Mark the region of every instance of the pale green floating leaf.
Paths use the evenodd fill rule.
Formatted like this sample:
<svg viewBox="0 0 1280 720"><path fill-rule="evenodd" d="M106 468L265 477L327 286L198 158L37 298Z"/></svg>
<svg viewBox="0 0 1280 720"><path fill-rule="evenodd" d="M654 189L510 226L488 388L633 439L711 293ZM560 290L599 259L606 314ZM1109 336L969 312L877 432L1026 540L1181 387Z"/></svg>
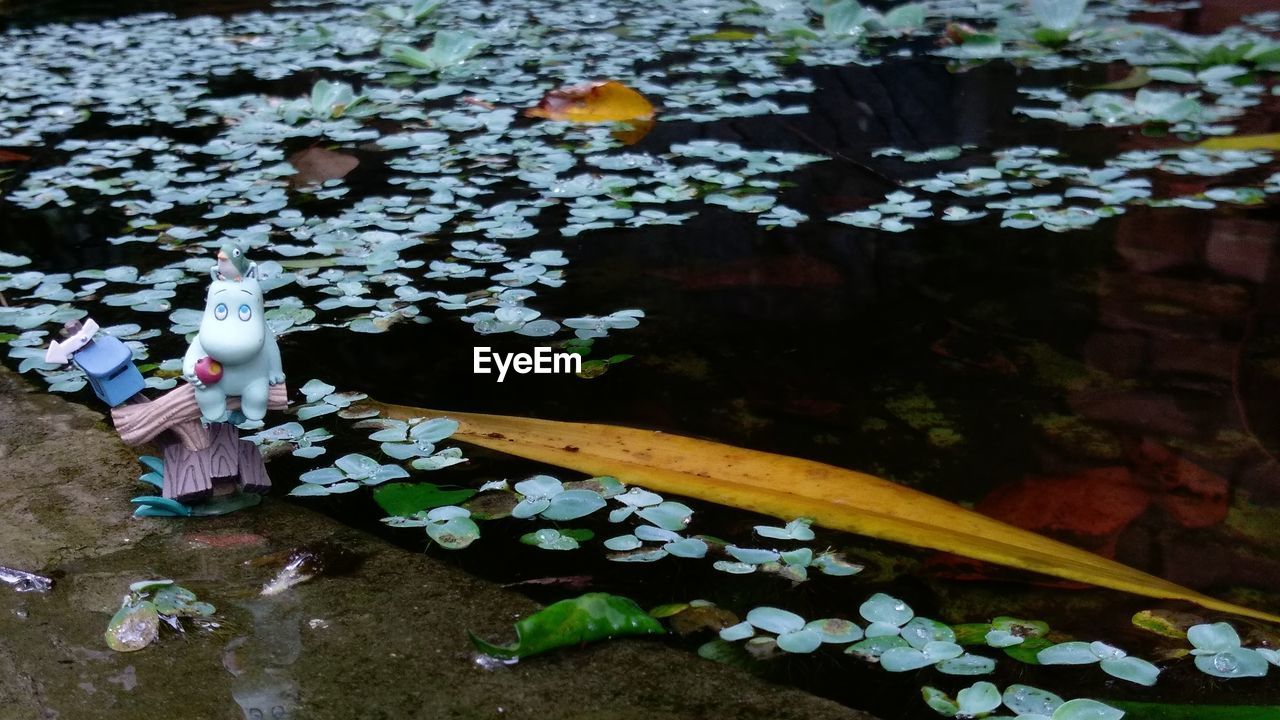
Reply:
<svg viewBox="0 0 1280 720"><path fill-rule="evenodd" d="M969 676L989 674L994 671L996 664L993 659L971 654L967 654L960 657L940 662L935 665L937 670L945 674L961 676Z"/></svg>
<svg viewBox="0 0 1280 720"><path fill-rule="evenodd" d="M928 686L922 688L922 696L926 704L937 713L946 717L955 717L959 710L958 706L950 696L943 692L935 688Z"/></svg>
<svg viewBox="0 0 1280 720"><path fill-rule="evenodd" d="M960 657L964 654L963 647L953 642L945 641L934 641L929 643L921 650L925 656L931 663L935 663Z"/></svg>
<svg viewBox="0 0 1280 720"><path fill-rule="evenodd" d="M446 418L433 418L414 425L408 433L415 441L431 443L437 443L451 436L458 429L459 425L457 421Z"/></svg>
<svg viewBox="0 0 1280 720"><path fill-rule="evenodd" d="M1193 654L1217 653L1241 647L1241 641L1237 632L1230 624L1223 622L1209 624L1200 624L1190 627L1187 632L1187 639L1194 648Z"/></svg>
<svg viewBox="0 0 1280 720"><path fill-rule="evenodd" d="M751 610L748 614L746 620L755 627L776 634L791 633L801 630L805 625L804 619L800 616L782 609L765 606Z"/></svg>
<svg viewBox="0 0 1280 720"><path fill-rule="evenodd" d="M143 649L158 638L159 630L159 615L152 601L143 600L138 602L127 601L112 618L104 635L107 645L116 652L131 652Z"/></svg>
<svg viewBox="0 0 1280 720"><path fill-rule="evenodd" d="M554 477L546 475L536 475L515 484L514 490L529 499L544 499L548 500L564 492L563 483Z"/></svg>
<svg viewBox="0 0 1280 720"><path fill-rule="evenodd" d="M842 644L856 642L863 639L864 635L862 628L850 621L836 618L831 618L811 621L805 625L805 629L814 630L821 633L823 643Z"/></svg>
<svg viewBox="0 0 1280 720"><path fill-rule="evenodd" d="M320 485L325 485L347 479L347 475L340 469L336 467L326 467L306 472L299 479L304 483Z"/></svg>
<svg viewBox="0 0 1280 720"><path fill-rule="evenodd" d="M607 502L595 491L583 489L576 489L562 492L551 498L549 505L541 514L543 518L554 521L567 521L581 518L604 507Z"/></svg>
<svg viewBox="0 0 1280 720"><path fill-rule="evenodd" d="M870 598L861 605L859 611L862 617L872 623L884 623L899 628L913 618L914 612L905 602L883 593L877 593Z"/></svg>
<svg viewBox="0 0 1280 720"><path fill-rule="evenodd" d="M996 686L989 682L982 681L959 691L956 696L958 708L958 716L974 717L992 712L1002 704L1002 695Z"/></svg>
<svg viewBox="0 0 1280 720"><path fill-rule="evenodd" d="M662 548L675 557L695 559L705 557L708 550L707 544L702 540L695 538L687 538L668 543Z"/></svg>
<svg viewBox="0 0 1280 720"><path fill-rule="evenodd" d="M1145 686L1154 686L1157 681L1160 671L1154 664L1140 658L1129 656L1116 658L1106 658L1100 661L1100 668L1108 674L1117 678Z"/></svg>
<svg viewBox="0 0 1280 720"><path fill-rule="evenodd" d="M754 636L755 631L752 625L748 622L744 621L720 630L719 637L724 640L731 642L743 640Z"/></svg>
<svg viewBox="0 0 1280 720"><path fill-rule="evenodd" d="M1080 698L1067 701L1057 708L1052 715L1052 720L1119 720L1126 714L1122 711L1094 700Z"/></svg>
<svg viewBox="0 0 1280 720"><path fill-rule="evenodd" d="M434 522L426 526L426 532L430 538L445 548L453 550L462 549L467 547L480 537L480 530L473 520L468 517L454 517L442 522Z"/></svg>
<svg viewBox="0 0 1280 720"><path fill-rule="evenodd" d="M1236 647L1213 654L1201 654L1196 656L1194 660L1196 667L1206 674L1216 677L1227 679L1247 677L1264 677L1270 668L1267 659L1254 650L1240 647Z"/></svg>
<svg viewBox="0 0 1280 720"><path fill-rule="evenodd" d="M1089 643L1076 641L1072 641L1051 646L1042 650L1037 653L1037 660L1043 665L1078 665L1094 663L1099 661L1099 657L1093 650Z"/></svg>
<svg viewBox="0 0 1280 720"><path fill-rule="evenodd" d="M922 649L930 643L935 641L954 642L956 638L955 632L946 624L925 617L915 617L906 623L901 630L901 635L912 648Z"/></svg>
<svg viewBox="0 0 1280 720"><path fill-rule="evenodd" d="M380 464L374 459L361 454L353 453L339 458L335 463L336 468L344 472L347 478L353 480L364 480L373 476L376 471L380 468Z"/></svg>
<svg viewBox="0 0 1280 720"><path fill-rule="evenodd" d="M1063 699L1056 694L1027 685L1016 684L1008 686L1003 695L1004 704L1019 715L1034 715L1051 716L1063 703Z"/></svg>
<svg viewBox="0 0 1280 720"><path fill-rule="evenodd" d="M629 534L610 538L604 541L604 545L607 549L618 552L624 552L637 549L642 546L642 542L634 535Z"/></svg>
<svg viewBox="0 0 1280 720"><path fill-rule="evenodd" d="M751 565L757 565L772 562L778 562L780 559L780 554L775 551L762 549L742 548L732 545L728 545L725 549L727 553L739 562Z"/></svg>
<svg viewBox="0 0 1280 720"><path fill-rule="evenodd" d="M870 637L854 644L845 650L846 653L856 655L867 661L878 662L885 651L897 648L909 648L905 640L898 636Z"/></svg>
<svg viewBox="0 0 1280 720"><path fill-rule="evenodd" d="M934 664L922 651L909 647L889 648L880 655L880 664L885 670L891 672L904 672L919 669Z"/></svg>
<svg viewBox="0 0 1280 720"><path fill-rule="evenodd" d="M674 532L685 530L692 518L692 509L682 503L671 501L664 501L656 505L647 507L636 512L638 516L659 527Z"/></svg>
<svg viewBox="0 0 1280 720"><path fill-rule="evenodd" d="M522 543L534 545L541 549L565 551L578 549L580 546L578 541L574 538L563 534L555 529L542 529L523 535L520 539Z"/></svg>
<svg viewBox="0 0 1280 720"><path fill-rule="evenodd" d="M1002 648L1009 647L1021 644L1025 641L1025 638L1004 630L993 629L986 634L984 639L987 645L994 648Z"/></svg>
<svg viewBox="0 0 1280 720"><path fill-rule="evenodd" d="M308 403L315 402L332 393L336 390L336 387L317 379L311 379L299 389L304 395Z"/></svg>
<svg viewBox="0 0 1280 720"><path fill-rule="evenodd" d="M778 647L786 652L800 654L811 653L823 643L822 634L817 631L803 628L792 632L786 632L779 635L776 641Z"/></svg>

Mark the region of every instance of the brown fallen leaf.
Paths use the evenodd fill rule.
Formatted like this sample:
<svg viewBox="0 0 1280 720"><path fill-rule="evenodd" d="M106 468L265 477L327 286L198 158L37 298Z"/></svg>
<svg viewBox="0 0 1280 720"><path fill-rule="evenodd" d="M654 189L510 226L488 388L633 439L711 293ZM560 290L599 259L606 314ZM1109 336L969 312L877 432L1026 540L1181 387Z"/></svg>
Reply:
<svg viewBox="0 0 1280 720"><path fill-rule="evenodd" d="M608 80L563 87L548 92L536 107L527 109L524 114L529 117L585 123L649 120L655 115L655 108L642 94L618 81Z"/></svg>
<svg viewBox="0 0 1280 720"><path fill-rule="evenodd" d="M32 159L27 155L5 150L0 150L0 162L22 162Z"/></svg>
<svg viewBox="0 0 1280 720"><path fill-rule="evenodd" d="M354 156L315 146L300 151L289 157L289 163L297 169L297 173L290 179L295 187L319 184L331 179L338 179L346 176L359 165L359 160Z"/></svg>

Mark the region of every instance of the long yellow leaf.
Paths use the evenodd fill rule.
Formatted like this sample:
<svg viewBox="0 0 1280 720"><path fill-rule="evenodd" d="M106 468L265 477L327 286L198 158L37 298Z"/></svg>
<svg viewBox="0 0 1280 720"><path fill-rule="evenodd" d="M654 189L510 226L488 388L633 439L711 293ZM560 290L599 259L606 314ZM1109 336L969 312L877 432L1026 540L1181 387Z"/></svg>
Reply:
<svg viewBox="0 0 1280 720"><path fill-rule="evenodd" d="M1269 134L1247 135L1228 136L1211 138L1197 144L1196 147L1208 150L1280 150L1280 133L1271 133Z"/></svg>
<svg viewBox="0 0 1280 720"><path fill-rule="evenodd" d="M497 451L595 475L611 475L632 484L784 518L806 517L823 527L956 554L1011 567L1160 599L1186 600L1214 610L1280 623L1278 616L1219 600L1069 545L1006 524L938 498L872 476L821 463L670 434L608 425L563 422L495 415L450 412L372 402L363 404L391 419L449 417L461 423L453 438Z"/></svg>

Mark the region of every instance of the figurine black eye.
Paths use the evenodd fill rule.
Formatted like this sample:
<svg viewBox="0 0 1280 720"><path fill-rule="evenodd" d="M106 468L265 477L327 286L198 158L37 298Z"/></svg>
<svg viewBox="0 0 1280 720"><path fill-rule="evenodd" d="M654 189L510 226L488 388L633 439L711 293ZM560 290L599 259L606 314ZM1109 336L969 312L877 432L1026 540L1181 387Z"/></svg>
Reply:
<svg viewBox="0 0 1280 720"><path fill-rule="evenodd" d="M234 248L232 252L232 255L237 257L241 255L241 252L239 248Z"/></svg>
<svg viewBox="0 0 1280 720"><path fill-rule="evenodd" d="M215 306L214 313L217 320L226 320L228 313L228 306L224 303L220 303Z"/></svg>
<svg viewBox="0 0 1280 720"><path fill-rule="evenodd" d="M252 310L250 306L246 304L242 304L238 310L238 316L241 321L247 322L252 316Z"/></svg>

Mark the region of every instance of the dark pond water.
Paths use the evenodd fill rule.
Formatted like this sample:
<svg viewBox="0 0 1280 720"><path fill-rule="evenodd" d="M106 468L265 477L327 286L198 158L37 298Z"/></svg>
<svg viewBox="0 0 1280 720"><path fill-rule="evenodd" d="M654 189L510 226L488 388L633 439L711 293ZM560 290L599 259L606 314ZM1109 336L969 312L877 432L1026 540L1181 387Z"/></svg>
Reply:
<svg viewBox="0 0 1280 720"><path fill-rule="evenodd" d="M344 330L297 333L281 339L286 368L295 385L312 376L398 404L646 427L802 457L873 473L1077 544L1192 588L1259 607L1280 608L1280 417L1273 411L1280 396L1280 210L1271 205L1209 212L1135 208L1090 230L1061 234L1001 229L996 215L969 225L926 222L915 232L890 234L815 220L793 229L762 230L751 216L709 208L684 226L595 232L546 242L572 258L572 283L540 293L541 309L557 317L588 307L641 307L648 315L639 328L598 342L591 357L634 354L599 378L517 375L500 384L471 372L473 346L524 352L531 341L511 336L481 337L451 316L352 341ZM939 62L916 59L865 67L794 69L817 83L808 114L709 123L661 122L633 150L661 153L672 143L700 137L832 156L790 176L779 201L819 218L874 203L903 179L931 175L938 167L869 156L873 148L972 144L982 151L1028 143L1061 148L1082 164L1173 141L1129 131L1073 130L1013 116L1019 85L1090 86L1125 76L1125 67L1033 72L997 63L956 74ZM1045 620L1058 629L1151 656L1159 642L1131 628L1129 616L1156 603L1108 592L1042 586L987 568L850 536L819 532L819 540L869 565L860 579L816 577L797 588L773 576L726 579L705 563L616 564L595 552L553 553L517 543L530 524L507 520L484 525L485 538L465 552L427 551L501 583L584 576L574 584L521 585L544 602L588 588L623 593L648 606L705 597L737 612L774 603L811 617L855 617L858 602L877 589L903 597L919 614L957 623L1012 613ZM107 245L124 221L112 208L25 211L0 203L3 249L31 255L45 272L131 264L147 270L173 258L145 244ZM840 654L757 663L753 670L890 718L934 718L915 693L935 675L889 675ZM1097 670L1000 666L995 683L1023 682L1100 698L1225 703L1277 701L1274 684L1241 680L1227 691L1183 662L1152 691L1106 680ZM300 501L417 551L428 544L417 531L385 529L367 492L334 499ZM82 19L170 4L0 3L12 23ZM470 463L428 479L466 485L543 470L570 480L570 474L469 448ZM762 517L690 500L700 533L745 538ZM389 191L376 156L364 153L352 196ZM1275 97L1237 124L1250 133L1280 131ZM282 495L309 465L287 456L271 466ZM373 446L337 422L329 457ZM269 86L284 96L304 94L318 76L307 72ZM227 96L268 89L252 78L231 77L215 87ZM181 354L183 339L167 335L147 342L155 358ZM180 286L174 307L199 307L202 286ZM93 308L102 325L131 319L126 311ZM120 132L92 122L76 130L77 137ZM446 254L436 242L411 251L430 260ZM609 538L607 522L574 522ZM51 163L57 152L34 152L33 166ZM1203 181L1165 177L1192 193ZM696 649L706 636L671 640ZM331 212L345 201L312 206L311 212ZM223 3L217 10L232 12L251 3Z"/></svg>

